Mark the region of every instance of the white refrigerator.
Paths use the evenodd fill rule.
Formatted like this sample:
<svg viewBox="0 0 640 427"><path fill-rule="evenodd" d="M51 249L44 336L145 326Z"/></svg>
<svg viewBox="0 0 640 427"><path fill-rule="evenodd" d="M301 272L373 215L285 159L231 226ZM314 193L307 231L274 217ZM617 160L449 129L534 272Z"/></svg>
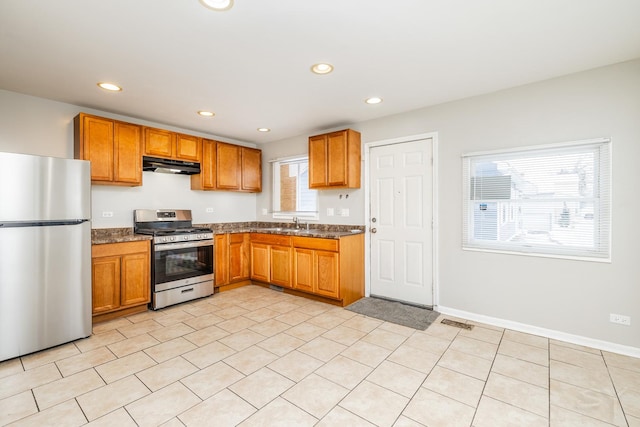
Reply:
<svg viewBox="0 0 640 427"><path fill-rule="evenodd" d="M0 361L9 359L89 336L92 332L91 301L91 282L90 163L86 161L7 153L0 153Z"/></svg>

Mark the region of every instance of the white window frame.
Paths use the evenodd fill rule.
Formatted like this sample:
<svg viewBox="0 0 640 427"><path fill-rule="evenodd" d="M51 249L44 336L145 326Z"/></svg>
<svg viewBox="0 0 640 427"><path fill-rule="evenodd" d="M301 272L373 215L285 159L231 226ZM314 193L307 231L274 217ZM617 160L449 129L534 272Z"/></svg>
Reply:
<svg viewBox="0 0 640 427"><path fill-rule="evenodd" d="M479 251L525 255L602 262L611 262L611 142L608 137L588 140L526 147L513 149L468 153L462 155L463 165L463 239L462 246L463 250ZM595 152L594 167L593 197L583 199L594 203L593 246L589 248L566 245L537 245L530 242L507 242L496 239L483 239L474 237L474 207L480 200L471 200L472 165L476 162L498 161L540 155L564 154L576 150L585 152L590 151ZM500 202L517 200L512 198L492 202Z"/></svg>
<svg viewBox="0 0 640 427"><path fill-rule="evenodd" d="M273 196L272 203L273 209L272 218L277 219L282 219L291 220L295 217L305 220L319 220L319 211L318 207L319 203L319 198L316 190L310 190L315 192L316 196L316 211L280 211L280 164L287 163L298 162L304 160L308 160L308 155L299 155L290 157L276 159L271 161L272 167L272 192Z"/></svg>

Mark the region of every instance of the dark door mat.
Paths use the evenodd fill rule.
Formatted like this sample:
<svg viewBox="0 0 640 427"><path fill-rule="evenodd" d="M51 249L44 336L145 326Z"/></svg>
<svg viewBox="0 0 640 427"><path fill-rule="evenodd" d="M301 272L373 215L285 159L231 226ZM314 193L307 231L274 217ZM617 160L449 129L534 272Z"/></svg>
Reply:
<svg viewBox="0 0 640 427"><path fill-rule="evenodd" d="M426 330L431 323L436 320L440 313L429 309L414 306L395 301L391 301L383 299L371 297L365 297L344 308L351 311L381 320L419 330Z"/></svg>

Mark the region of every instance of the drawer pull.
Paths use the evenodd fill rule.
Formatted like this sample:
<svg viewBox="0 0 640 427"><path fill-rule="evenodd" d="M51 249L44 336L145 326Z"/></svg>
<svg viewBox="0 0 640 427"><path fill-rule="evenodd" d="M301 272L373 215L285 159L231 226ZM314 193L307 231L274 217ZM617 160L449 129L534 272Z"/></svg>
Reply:
<svg viewBox="0 0 640 427"><path fill-rule="evenodd" d="M193 286L192 288L182 290L181 293L193 292L194 290Z"/></svg>

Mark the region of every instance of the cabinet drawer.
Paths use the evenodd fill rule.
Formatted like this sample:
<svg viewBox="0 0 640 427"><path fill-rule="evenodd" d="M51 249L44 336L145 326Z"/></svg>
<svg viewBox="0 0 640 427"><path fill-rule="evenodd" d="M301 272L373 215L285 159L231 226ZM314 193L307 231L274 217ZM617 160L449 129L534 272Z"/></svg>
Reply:
<svg viewBox="0 0 640 427"><path fill-rule="evenodd" d="M230 233L229 235L230 243L243 243L245 238L245 234L247 233Z"/></svg>
<svg viewBox="0 0 640 427"><path fill-rule="evenodd" d="M303 248L324 250L337 252L339 249L339 240L335 239L329 239L309 237L303 237L293 236L293 246L297 248Z"/></svg>
<svg viewBox="0 0 640 427"><path fill-rule="evenodd" d="M117 256L148 251L150 248L150 240L144 240L142 241L126 242L92 245L92 258L102 257Z"/></svg>
<svg viewBox="0 0 640 427"><path fill-rule="evenodd" d="M272 245L287 246L291 246L291 237L282 235L271 234L251 233L251 242L258 242Z"/></svg>

